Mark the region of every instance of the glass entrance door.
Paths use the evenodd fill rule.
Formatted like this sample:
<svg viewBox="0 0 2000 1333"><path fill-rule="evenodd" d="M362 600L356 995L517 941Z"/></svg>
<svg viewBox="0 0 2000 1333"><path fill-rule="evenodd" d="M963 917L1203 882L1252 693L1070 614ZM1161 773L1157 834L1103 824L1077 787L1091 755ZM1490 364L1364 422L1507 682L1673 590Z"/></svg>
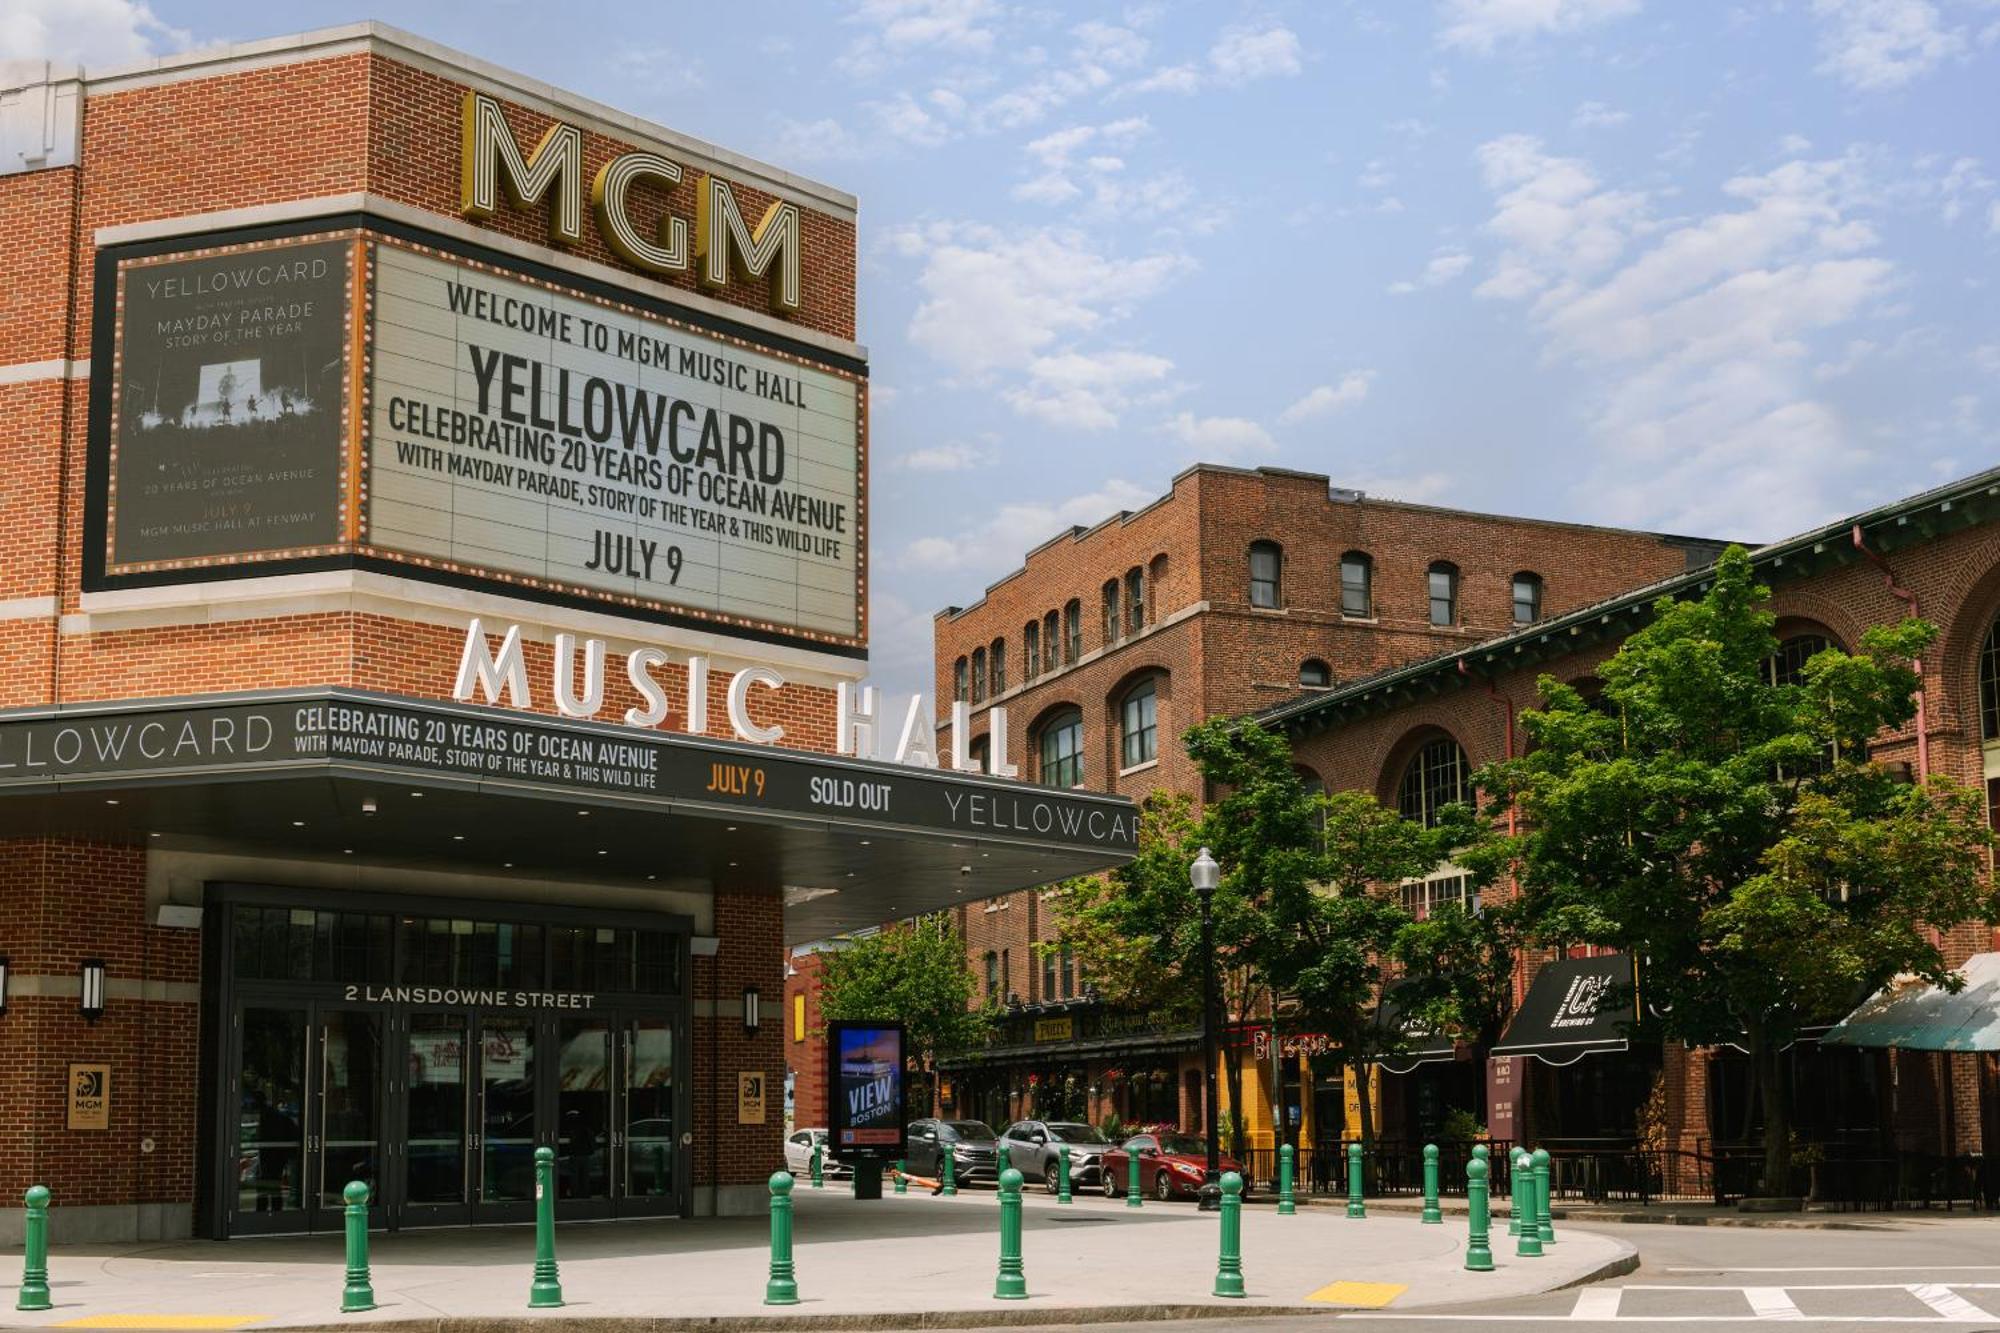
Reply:
<svg viewBox="0 0 2000 1333"><path fill-rule="evenodd" d="M473 1059L470 1016L464 1014L415 1011L408 1015L403 1100L402 1196L397 1225L450 1225L470 1222L470 1167L473 1156L470 1088Z"/></svg>
<svg viewBox="0 0 2000 1333"><path fill-rule="evenodd" d="M611 1024L601 1017L564 1017L557 1020L557 1039L561 1055L556 1090L556 1169L558 1214L567 1217L608 1216L612 1182L614 1069Z"/></svg>
<svg viewBox="0 0 2000 1333"><path fill-rule="evenodd" d="M312 1004L246 1004L235 1012L231 1083L236 1105L232 1233L297 1232L338 1228L343 1215L345 1185L358 1178L371 1187L371 1213L383 1208L383 1112L388 1074L384 1064L384 1021L379 1013Z"/></svg>
<svg viewBox="0 0 2000 1333"><path fill-rule="evenodd" d="M543 1142L538 1103L537 1021L529 1016L481 1015L476 1022L476 1070L473 1077L477 1100L471 1150L475 1165L472 1211L474 1221L526 1220L533 1217L535 1148Z"/></svg>
<svg viewBox="0 0 2000 1333"><path fill-rule="evenodd" d="M663 1017L638 1017L621 1024L621 1058L622 1126L615 1153L620 1215L675 1213L679 1211L679 1127L676 1115L676 1080L673 1021Z"/></svg>

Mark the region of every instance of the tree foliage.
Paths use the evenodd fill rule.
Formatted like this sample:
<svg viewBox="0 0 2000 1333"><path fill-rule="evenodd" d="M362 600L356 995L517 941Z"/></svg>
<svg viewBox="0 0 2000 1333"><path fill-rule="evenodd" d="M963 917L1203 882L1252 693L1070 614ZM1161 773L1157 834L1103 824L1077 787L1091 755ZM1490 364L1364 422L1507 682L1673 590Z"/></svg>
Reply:
<svg viewBox="0 0 2000 1333"><path fill-rule="evenodd" d="M963 938L941 918L926 918L911 925L894 927L854 940L848 947L826 953L819 1000L821 1015L830 1020L901 1021L910 1052L928 1061L985 1043L992 1024L991 1010L974 1007L975 979L967 963Z"/></svg>
<svg viewBox="0 0 2000 1333"><path fill-rule="evenodd" d="M1766 589L1755 583L1747 554L1732 547L1700 600L1658 602L1653 619L1601 667L1598 700L1545 676L1542 708L1522 713L1531 750L1480 772L1478 786L1518 810L1525 830L1508 838L1493 833L1472 858L1516 865L1532 930L1543 942L1608 944L1634 955L1643 999L1665 1037L1739 1043L1749 1052L1765 1099L1766 1188L1782 1192L1789 1177L1789 1119L1777 1055L1808 1024L1838 1016L1847 1004L1902 972L1948 987L1954 982L1932 930L1997 913L1985 857L1992 840L1977 793L1940 778L1917 784L1866 757L1870 739L1911 720L1918 680L1909 664L1935 641L1935 627L1915 618L1869 630L1853 653L1827 649L1807 662L1797 683L1780 679L1768 666L1778 648Z"/></svg>

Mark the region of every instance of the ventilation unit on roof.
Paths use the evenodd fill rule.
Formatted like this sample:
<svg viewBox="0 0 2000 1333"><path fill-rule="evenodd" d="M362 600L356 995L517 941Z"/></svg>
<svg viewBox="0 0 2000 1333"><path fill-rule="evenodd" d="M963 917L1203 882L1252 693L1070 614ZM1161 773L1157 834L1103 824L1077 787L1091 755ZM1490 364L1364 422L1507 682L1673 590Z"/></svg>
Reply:
<svg viewBox="0 0 2000 1333"><path fill-rule="evenodd" d="M1361 489L1338 487L1330 487L1328 492L1330 501L1335 503L1348 504L1357 503L1365 499L1365 492Z"/></svg>

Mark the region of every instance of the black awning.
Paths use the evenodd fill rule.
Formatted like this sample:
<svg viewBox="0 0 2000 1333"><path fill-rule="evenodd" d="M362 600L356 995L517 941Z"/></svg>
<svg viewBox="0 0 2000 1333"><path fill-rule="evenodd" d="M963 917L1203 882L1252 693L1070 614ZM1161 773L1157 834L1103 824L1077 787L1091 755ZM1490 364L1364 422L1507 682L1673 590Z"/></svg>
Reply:
<svg viewBox="0 0 2000 1333"><path fill-rule="evenodd" d="M1398 987L1393 986L1386 990L1376 1010L1375 1021L1384 1030L1400 1029L1406 1047L1397 1053L1377 1058L1374 1063L1387 1072L1405 1075L1425 1063L1450 1061L1456 1058L1456 1041L1450 1035L1433 1031L1406 1015L1397 1001Z"/></svg>
<svg viewBox="0 0 2000 1333"><path fill-rule="evenodd" d="M1542 966L1500 1043L1490 1052L1496 1056L1532 1056L1554 1066L1568 1065L1590 1053L1626 1051L1635 1017L1635 981L1630 955L1612 954L1588 958L1556 960Z"/></svg>

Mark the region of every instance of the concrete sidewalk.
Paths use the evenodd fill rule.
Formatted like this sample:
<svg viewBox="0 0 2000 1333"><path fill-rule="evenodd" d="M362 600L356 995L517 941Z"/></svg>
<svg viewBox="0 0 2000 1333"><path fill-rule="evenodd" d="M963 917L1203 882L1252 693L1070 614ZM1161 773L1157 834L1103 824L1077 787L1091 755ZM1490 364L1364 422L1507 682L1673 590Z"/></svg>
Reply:
<svg viewBox="0 0 2000 1333"><path fill-rule="evenodd" d="M1516 1260L1502 1222L1493 1243L1498 1271L1468 1274L1462 1267L1465 1223L1425 1226L1409 1216L1379 1215L1358 1221L1319 1207L1285 1218L1265 1209L1245 1209L1243 1245L1247 1300L1210 1296L1217 1263L1218 1220L1188 1204L1148 1204L1139 1211L1096 1197L1065 1207L1038 1193L1026 1198L1023 1247L1030 1300L992 1299L998 1252L998 1200L990 1190L944 1199L917 1194L856 1203L844 1189L796 1192L798 1307L762 1306L769 1227L764 1218L562 1225L557 1248L567 1306L556 1311L528 1311L534 1232L524 1227L409 1232L370 1238L376 1311L339 1316L345 1259L338 1236L246 1239L137 1247L62 1247L51 1255L52 1312L0 1314L0 1325L12 1327L325 1327L369 1322L468 1331L524 1320L608 1321L653 1332L734 1324L864 1327L969 1326L1332 1310L1344 1306L1408 1308L1541 1292L1629 1270L1637 1261L1629 1245L1580 1232L1561 1231L1547 1258ZM7 1262L6 1304L12 1306L19 1250Z"/></svg>

